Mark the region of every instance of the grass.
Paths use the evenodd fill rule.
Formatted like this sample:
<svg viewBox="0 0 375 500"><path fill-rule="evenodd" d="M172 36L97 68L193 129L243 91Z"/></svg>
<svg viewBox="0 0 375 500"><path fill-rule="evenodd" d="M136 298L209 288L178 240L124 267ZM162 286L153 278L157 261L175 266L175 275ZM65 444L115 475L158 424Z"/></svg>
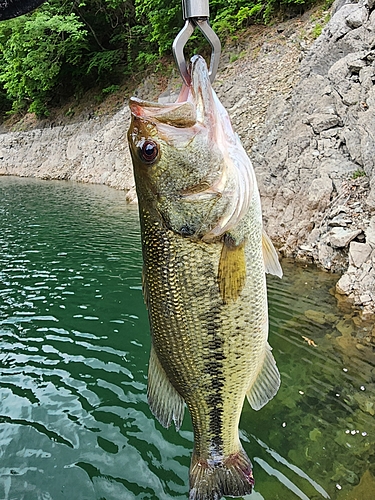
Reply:
<svg viewBox="0 0 375 500"><path fill-rule="evenodd" d="M365 177L366 175L365 171L360 169L357 169L352 175L352 179L354 180L361 177Z"/></svg>

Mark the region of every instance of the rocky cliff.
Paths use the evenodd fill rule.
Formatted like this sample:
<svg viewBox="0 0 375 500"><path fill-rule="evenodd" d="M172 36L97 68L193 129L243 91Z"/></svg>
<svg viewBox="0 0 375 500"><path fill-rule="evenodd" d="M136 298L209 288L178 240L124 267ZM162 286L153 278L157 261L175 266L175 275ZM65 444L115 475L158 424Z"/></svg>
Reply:
<svg viewBox="0 0 375 500"><path fill-rule="evenodd" d="M218 94L231 115L234 125L253 161L261 193L265 223L268 232L283 254L318 263L325 269L343 274L337 285L337 291L359 307L364 320L375 313L375 17L374 0L364 0L354 3L337 0L332 9L332 17L317 40L313 44L311 35L317 25L311 15L289 21L270 29L266 29L238 42L233 54L227 49L224 53L221 70L215 83ZM135 200L134 184L126 137L129 116L127 106L113 116L93 117L79 123L0 134L0 175L34 176L47 179L69 179L84 182L101 183L127 191L129 200ZM153 97L147 82L139 91L140 97Z"/></svg>
<svg viewBox="0 0 375 500"><path fill-rule="evenodd" d="M337 285L338 294L347 294L354 304L362 307L362 316L366 318L375 312L375 64L375 19L374 0L362 0L358 3L345 3L340 0L333 5L333 16L316 42L310 47L299 68L300 76L299 82L287 96L280 96L270 103L261 139L254 145L252 153L262 194L264 215L270 236L279 243L282 252L317 262L326 269L344 273Z"/></svg>
<svg viewBox="0 0 375 500"><path fill-rule="evenodd" d="M127 191L129 201L134 201L136 197L130 156L127 145L127 131L129 119L129 110L126 106L113 116L103 116L99 117L90 115L88 119L73 124L49 127L39 128L23 132L8 132L0 135L0 175L13 175L27 177L36 177L44 179L57 179L99 184L103 184Z"/></svg>

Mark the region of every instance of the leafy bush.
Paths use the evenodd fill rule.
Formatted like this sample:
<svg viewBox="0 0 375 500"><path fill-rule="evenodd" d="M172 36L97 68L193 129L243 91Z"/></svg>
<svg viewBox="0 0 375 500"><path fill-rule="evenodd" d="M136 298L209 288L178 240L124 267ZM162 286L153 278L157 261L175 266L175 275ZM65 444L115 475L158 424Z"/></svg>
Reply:
<svg viewBox="0 0 375 500"><path fill-rule="evenodd" d="M159 56L171 52L173 40L183 25L180 0L76 0L72 2L64 0L49 0L33 13L0 23L0 109L8 109L10 101L13 112L26 109L40 115L47 114L52 99L56 102L60 96L78 94L93 85L100 84L104 89L119 84L124 74L138 73L153 65ZM252 22L268 22L274 11L307 8L315 0L210 0L211 24L222 40ZM201 49L202 37L196 33L187 48Z"/></svg>
<svg viewBox="0 0 375 500"><path fill-rule="evenodd" d="M34 111L38 114L44 114L46 110L46 102L48 94L59 82L59 74L63 64L74 66L80 64L83 52L86 48L86 34L82 29L83 24L73 12L67 15L51 14L44 11L38 11L31 17L13 19L0 25L0 80L7 95L13 102L13 107L15 111L29 102L29 111Z"/></svg>

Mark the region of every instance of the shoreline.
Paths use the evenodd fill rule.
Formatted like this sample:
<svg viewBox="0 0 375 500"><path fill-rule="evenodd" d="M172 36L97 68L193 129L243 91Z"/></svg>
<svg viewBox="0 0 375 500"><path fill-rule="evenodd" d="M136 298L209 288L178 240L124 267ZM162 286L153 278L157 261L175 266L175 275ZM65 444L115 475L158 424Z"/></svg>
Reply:
<svg viewBox="0 0 375 500"><path fill-rule="evenodd" d="M339 0L332 6L332 17L316 40L305 36L317 26L310 14L284 22L272 28L262 30L255 36L239 40L223 57L214 88L229 113L235 128L254 165L260 191L266 231L279 249L282 256L315 264L324 269L341 275L335 290L340 303L350 303L358 313L358 325L368 325L375 316L375 155L375 140L372 133L375 128L375 50L375 7L370 0L346 4ZM101 184L125 191L128 201L134 204L136 196L131 162L126 137L129 119L129 108L125 105L113 115L89 116L81 122L0 134L0 174ZM156 100L156 86L150 76L139 89L138 97ZM163 97L176 93L176 81L170 81ZM239 58L230 63L232 49ZM371 338L375 342L375 330Z"/></svg>

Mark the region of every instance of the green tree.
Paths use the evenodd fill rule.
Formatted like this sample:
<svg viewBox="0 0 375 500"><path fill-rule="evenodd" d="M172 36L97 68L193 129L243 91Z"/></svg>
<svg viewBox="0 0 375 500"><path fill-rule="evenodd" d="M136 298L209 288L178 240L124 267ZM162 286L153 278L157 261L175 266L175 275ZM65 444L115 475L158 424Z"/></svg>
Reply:
<svg viewBox="0 0 375 500"><path fill-rule="evenodd" d="M0 109L6 109L10 101L13 111L27 109L40 115L47 114L52 100L57 103L59 96L69 96L98 84L106 88L114 89L126 75L142 72L161 55L170 54L173 41L183 24L180 0L49 0L35 11L18 18L0 22ZM252 22L268 22L274 11L304 9L311 5L315 0L210 0L211 24L223 41L229 35ZM201 41L194 36L186 51L199 49Z"/></svg>
<svg viewBox="0 0 375 500"><path fill-rule="evenodd" d="M84 25L73 12L65 15L39 10L31 15L6 21L0 25L0 80L8 96L13 101L13 110L17 110L27 105L29 111L33 111L40 115L47 113L47 104L50 97L50 93L58 83L61 70L64 65L73 68L81 64L84 51L87 50L87 32L83 29Z"/></svg>

